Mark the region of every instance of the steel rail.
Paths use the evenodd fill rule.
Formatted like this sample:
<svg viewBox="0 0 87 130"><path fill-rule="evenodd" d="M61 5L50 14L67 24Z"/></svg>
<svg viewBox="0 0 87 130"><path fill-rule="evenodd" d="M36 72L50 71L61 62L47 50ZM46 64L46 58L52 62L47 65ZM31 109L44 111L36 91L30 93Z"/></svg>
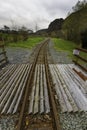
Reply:
<svg viewBox="0 0 87 130"><path fill-rule="evenodd" d="M45 45L44 44L45 43L40 44L40 47L39 45L37 53L34 59L34 61L31 67L31 68L27 82L26 86L26 90L25 91L23 103L21 109L20 113L19 120L16 130L22 130L23 124L23 119L26 105L28 97L29 91L29 87L31 83L32 79L34 75L36 65L41 48ZM45 42L46 42L46 41L45 40Z"/></svg>
<svg viewBox="0 0 87 130"><path fill-rule="evenodd" d="M34 56L34 61L31 68L27 82L26 86L25 95L24 93L24 98L20 113L19 120L16 130L25 130L23 129L24 125L23 127L24 122L23 122L25 111L26 106L29 92L29 87L31 84L32 80L34 76L36 64L39 62L39 58L41 57L39 57L42 50L43 48L43 55L42 57L44 61L46 75L46 79L47 83L49 96L50 98L50 103L52 108L53 118L53 122L51 123L55 124L53 126L55 130L61 130L61 128L60 124L58 111L56 107L55 99L54 98L54 94L52 88L52 84L53 86L52 80L51 81L50 78L52 79L51 77L51 72L50 74L49 67L47 58L47 54L46 45L47 45L49 40L47 40L43 42L38 48L38 50L35 57Z"/></svg>
<svg viewBox="0 0 87 130"><path fill-rule="evenodd" d="M56 105L54 97L54 94L52 88L53 83L52 82L51 74L49 70L49 67L47 57L47 51L46 51L44 59L45 63L46 79L47 79L48 90L50 98L50 102L52 107L53 116L54 120L54 124L55 130L61 130L61 127L59 117L58 111Z"/></svg>

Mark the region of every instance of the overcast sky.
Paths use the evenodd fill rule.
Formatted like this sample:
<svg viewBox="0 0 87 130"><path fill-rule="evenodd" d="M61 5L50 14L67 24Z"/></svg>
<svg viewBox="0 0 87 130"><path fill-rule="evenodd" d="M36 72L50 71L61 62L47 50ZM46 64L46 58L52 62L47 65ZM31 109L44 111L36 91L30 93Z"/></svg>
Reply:
<svg viewBox="0 0 87 130"><path fill-rule="evenodd" d="M57 18L65 18L67 15L69 11L70 13L72 6L74 6L77 2L79 0L0 0L0 27L4 25L11 26L19 25L23 26L22 25L26 26L30 29L31 29L35 30L36 24L38 28L38 29L47 28L50 22Z"/></svg>

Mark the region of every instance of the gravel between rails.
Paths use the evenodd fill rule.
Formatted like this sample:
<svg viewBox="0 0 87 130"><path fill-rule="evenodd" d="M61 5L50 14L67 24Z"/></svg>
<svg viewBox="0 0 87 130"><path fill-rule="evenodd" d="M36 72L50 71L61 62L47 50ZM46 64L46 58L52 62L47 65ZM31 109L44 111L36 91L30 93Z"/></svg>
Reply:
<svg viewBox="0 0 87 130"><path fill-rule="evenodd" d="M71 113L61 113L60 111L60 119L62 127L62 130L87 130L87 112L83 112ZM11 63L28 63L29 61L29 57L32 51L32 50L27 49L23 48L6 48L8 58L9 62L9 63L13 64ZM67 53L62 52L58 52L54 50L56 49L53 49L53 44L50 40L49 49L49 51L52 57L55 62L55 63L66 64L64 63L68 64L72 63L71 58L70 60L67 56ZM15 124L17 122L18 118L18 116L14 116L16 115L12 116L4 117L0 117L0 130L14 130ZM51 58L50 56L49 59Z"/></svg>

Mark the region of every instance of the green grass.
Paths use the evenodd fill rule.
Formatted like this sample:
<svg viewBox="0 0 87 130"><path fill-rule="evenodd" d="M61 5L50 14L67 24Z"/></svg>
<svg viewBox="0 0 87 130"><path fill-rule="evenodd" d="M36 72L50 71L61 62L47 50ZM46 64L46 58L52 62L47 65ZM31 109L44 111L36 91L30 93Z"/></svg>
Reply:
<svg viewBox="0 0 87 130"><path fill-rule="evenodd" d="M14 42L6 44L6 46L11 47L18 47L27 48L31 49L32 48L39 43L45 39L42 37L31 37L26 41L20 41L16 43L12 43Z"/></svg>
<svg viewBox="0 0 87 130"><path fill-rule="evenodd" d="M73 56L73 49L78 46L74 43L73 42L61 39L54 38L52 39L54 43L54 48L59 51L67 52L69 57L72 58Z"/></svg>
<svg viewBox="0 0 87 130"><path fill-rule="evenodd" d="M61 39L54 38L52 39L54 43L54 48L59 51L67 52L69 57L73 60L76 60L76 58L77 57L73 56L73 49L75 49L75 47L80 47L74 43L73 42ZM80 56L87 60L87 53L81 52L80 51ZM87 64L81 60L79 58L78 63L80 63L82 65L87 67Z"/></svg>

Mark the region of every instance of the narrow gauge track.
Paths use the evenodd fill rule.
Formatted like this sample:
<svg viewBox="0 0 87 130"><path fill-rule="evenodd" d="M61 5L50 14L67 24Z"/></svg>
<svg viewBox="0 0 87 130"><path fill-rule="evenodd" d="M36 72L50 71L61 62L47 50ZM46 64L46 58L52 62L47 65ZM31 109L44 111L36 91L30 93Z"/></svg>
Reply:
<svg viewBox="0 0 87 130"><path fill-rule="evenodd" d="M54 124L55 130L61 130L61 128L60 124L58 111L56 107L54 96L52 88L53 82L52 84L52 79L51 74L49 70L48 62L47 57L47 50L46 52L45 57L44 61L45 59L45 68L47 81L49 93L51 106L52 106L52 111L54 120Z"/></svg>
<svg viewBox="0 0 87 130"><path fill-rule="evenodd" d="M51 111L51 118L52 118L51 122L52 128L48 130L61 130L59 119L58 112L56 108L56 105L53 92L52 89L52 85L53 85L50 71L49 70L47 55L47 47L49 40L49 39L45 41L41 44L34 50L35 52L33 54L33 61L29 75L28 80L26 86L26 88L23 101L20 112L19 121L17 125L17 126L16 130L30 130L25 127L26 123L24 123L26 119L26 114L25 114L27 110L27 108L28 96L31 91L31 88L30 87L33 81L34 76L35 72L35 68L37 64L44 64L45 67L46 79L48 87L49 99L50 99ZM38 128L37 130L39 130ZM44 126L43 127L44 129Z"/></svg>

